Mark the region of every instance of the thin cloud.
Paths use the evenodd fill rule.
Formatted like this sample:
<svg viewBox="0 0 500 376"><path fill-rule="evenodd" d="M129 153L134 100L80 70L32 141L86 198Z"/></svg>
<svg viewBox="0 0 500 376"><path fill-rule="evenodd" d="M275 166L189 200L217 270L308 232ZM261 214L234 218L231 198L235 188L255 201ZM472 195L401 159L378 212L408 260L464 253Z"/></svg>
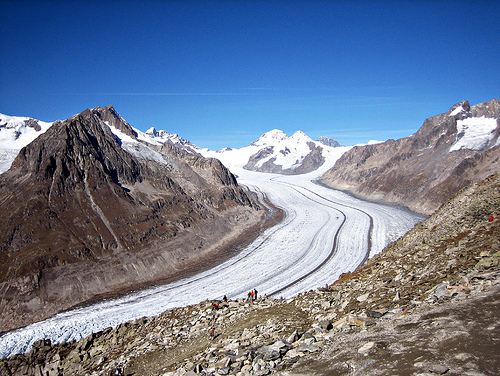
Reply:
<svg viewBox="0 0 500 376"><path fill-rule="evenodd" d="M85 95L108 96L241 96L250 95L253 93L231 92L185 92L187 93L179 92L110 92L106 93L69 93L75 95Z"/></svg>

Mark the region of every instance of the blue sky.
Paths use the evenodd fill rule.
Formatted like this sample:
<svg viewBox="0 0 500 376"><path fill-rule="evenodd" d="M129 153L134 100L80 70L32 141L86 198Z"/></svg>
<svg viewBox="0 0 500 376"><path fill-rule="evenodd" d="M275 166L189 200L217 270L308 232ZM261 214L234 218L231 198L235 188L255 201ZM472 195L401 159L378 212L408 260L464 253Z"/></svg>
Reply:
<svg viewBox="0 0 500 376"><path fill-rule="evenodd" d="M407 136L415 132L426 118L447 111L452 105L465 99L474 104L500 97L500 1L494 1L130 1L17 1L0 1L0 112L8 115L29 116L46 121L67 118L86 109L111 104L133 126L144 131L151 126L178 134L200 146L214 149L246 146L268 131L276 128L290 134L300 129L313 138L329 136L346 145Z"/></svg>

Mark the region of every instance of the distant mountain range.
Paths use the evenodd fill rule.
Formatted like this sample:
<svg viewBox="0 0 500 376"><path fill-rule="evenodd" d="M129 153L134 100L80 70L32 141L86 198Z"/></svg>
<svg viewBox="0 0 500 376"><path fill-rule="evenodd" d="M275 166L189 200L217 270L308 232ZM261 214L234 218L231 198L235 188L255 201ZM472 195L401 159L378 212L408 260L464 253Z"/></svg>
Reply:
<svg viewBox="0 0 500 376"><path fill-rule="evenodd" d="M337 141L327 137L321 137L315 142L303 132L299 130L289 137L283 132L277 129L267 132L249 146L239 149L232 149L228 147L222 150L214 151L200 147L176 134L171 133L151 127L145 133L131 127L135 137L144 142L157 146L167 144L181 147L188 151L208 157L219 158L227 166L244 168L253 171L286 174L299 174L313 171L331 159L332 154L338 159L339 150L333 150L341 146ZM41 134L51 127L52 123L48 123L25 117L8 116L0 114L0 173L7 170L21 148L28 144ZM348 150L342 147L342 151Z"/></svg>
<svg viewBox="0 0 500 376"><path fill-rule="evenodd" d="M216 151L202 148L179 136L153 127L145 132L130 127L133 137L155 147L166 145L175 145L194 155L216 158L233 171L242 168L253 171L286 174L300 174L314 172L322 184L351 193L362 198L405 206L418 213L429 214L434 211L449 197L467 184L481 180L490 174L498 171L500 105L498 98L471 107L467 100L453 106L445 113L429 118L414 135L400 139L349 147L340 146L337 141L323 137L314 141L300 130L289 136L277 129L264 134L249 146L238 149L227 148ZM49 129L52 124L28 118L0 115L0 173L7 170L21 148Z"/></svg>
<svg viewBox="0 0 500 376"><path fill-rule="evenodd" d="M302 131L297 131L290 137L280 130L275 129L264 134L250 145L239 149L234 149L227 147L221 150L214 151L197 146L175 134L171 134L164 131L158 131L153 127L144 133L152 139L148 142L161 143L170 143L182 146L187 149L208 157L219 158L228 168L242 168L253 171L286 174L299 174L311 172L324 164L326 160L331 160L331 154L338 155L338 151L332 150L340 146L339 142L323 136L315 142Z"/></svg>

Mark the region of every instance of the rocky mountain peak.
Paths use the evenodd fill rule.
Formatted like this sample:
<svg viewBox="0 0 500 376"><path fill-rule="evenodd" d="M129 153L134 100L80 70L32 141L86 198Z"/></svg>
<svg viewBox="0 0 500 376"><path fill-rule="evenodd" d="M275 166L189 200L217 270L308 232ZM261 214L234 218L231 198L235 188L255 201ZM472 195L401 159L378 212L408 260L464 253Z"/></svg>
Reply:
<svg viewBox="0 0 500 376"><path fill-rule="evenodd" d="M137 133L123 117L119 115L112 105L109 105L104 108L98 107L91 110L92 112L97 114L105 123L116 128L125 134L133 138L137 138Z"/></svg>
<svg viewBox="0 0 500 376"><path fill-rule="evenodd" d="M234 176L218 161L189 153L173 145L156 146L138 140L132 127L111 106L88 109L64 121L56 121L46 131L20 150L10 169L3 173L0 182L0 212L9 214L0 224L0 313L0 331L27 324L102 294L119 294L140 285L154 284L194 265L208 265L230 241L258 222L261 216L260 207L237 182ZM114 132L128 135L121 139Z"/></svg>
<svg viewBox="0 0 500 376"><path fill-rule="evenodd" d="M188 150L196 152L200 148L185 139L174 133L169 133L163 130L158 130L154 127L150 127L144 134L149 138L145 140L150 143L159 144L168 143L182 147L186 147Z"/></svg>
<svg viewBox="0 0 500 376"><path fill-rule="evenodd" d="M112 107L87 110L63 122L57 122L47 131L21 150L12 165L13 170L18 170L23 174L35 174L40 179L63 179L65 184L70 182L79 183L89 171L101 171L103 177L110 177L116 184L120 180L127 182L134 182L139 170L137 164L131 158L120 146L116 138L108 127L103 124L107 122L119 127L125 131L133 131L129 124L122 120Z"/></svg>
<svg viewBox="0 0 500 376"><path fill-rule="evenodd" d="M430 214L435 210L452 194L469 184L484 178L499 170L498 159L500 155L500 102L496 99L470 107L469 101L463 101L453 106L445 113L428 118L414 135L397 140L391 140L374 145L355 147L345 153L323 177L322 181L331 187L349 191L363 198L407 206L414 211L424 214Z"/></svg>
<svg viewBox="0 0 500 376"><path fill-rule="evenodd" d="M341 145L339 142L331 138L322 136L323 137L318 138L318 140L317 141L324 145L332 147L340 147Z"/></svg>
<svg viewBox="0 0 500 376"><path fill-rule="evenodd" d="M495 98L490 101L481 103L471 107L471 116L477 117L481 117L492 118L500 119L500 99Z"/></svg>
<svg viewBox="0 0 500 376"><path fill-rule="evenodd" d="M153 137L160 137L166 133L166 132L162 130L158 131L157 131L155 127L151 127L145 132L148 136Z"/></svg>
<svg viewBox="0 0 500 376"><path fill-rule="evenodd" d="M469 101L465 100L461 102L456 104L450 108L446 114L449 116L460 118L466 117L470 115L470 106Z"/></svg>

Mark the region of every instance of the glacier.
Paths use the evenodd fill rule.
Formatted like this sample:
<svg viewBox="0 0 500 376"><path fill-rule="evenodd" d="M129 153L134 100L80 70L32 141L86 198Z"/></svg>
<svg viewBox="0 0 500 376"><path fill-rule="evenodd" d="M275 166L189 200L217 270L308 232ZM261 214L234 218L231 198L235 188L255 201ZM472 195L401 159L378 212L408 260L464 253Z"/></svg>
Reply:
<svg viewBox="0 0 500 376"><path fill-rule="evenodd" d="M326 161L319 169L307 174L289 176L247 171L242 168L258 147L259 142L266 144L287 141L289 148L299 148L311 140L302 132L297 132L291 137L272 130L254 144L242 149L229 149L219 152L196 148L196 152L208 157L217 158L237 176L240 184L268 199L284 212L284 219L277 225L264 231L258 238L232 258L210 270L172 283L136 292L116 299L108 300L58 314L46 320L3 334L0 338L0 358L29 351L35 341L49 338L54 344L83 338L95 332L146 316L153 316L172 308L195 304L207 299L220 299L225 295L232 299L244 298L250 290L257 289L262 296L290 298L300 293L332 283L343 273L353 271L368 258L380 252L387 244L403 235L424 218L404 209L363 201L342 192L327 188L315 183L350 147L324 147L323 155ZM144 144L113 127L109 126L121 143L123 149L137 157L162 163L168 163L161 154ZM150 135L136 130L138 139L154 145L162 142L151 129ZM5 145L13 146L10 135ZM13 150L7 157L11 157L17 152ZM47 128L52 124L46 123L43 128ZM160 138L173 136L169 134Z"/></svg>
<svg viewBox="0 0 500 376"><path fill-rule="evenodd" d="M462 149L479 150L485 149L495 136L494 133L498 123L496 118L488 118L484 116L480 117L472 117L457 121L457 134L455 143L449 149L450 152L457 151Z"/></svg>
<svg viewBox="0 0 500 376"><path fill-rule="evenodd" d="M96 332L142 317L156 315L171 308L194 304L207 299L219 299L226 294L230 299L244 298L251 289L257 289L261 295L289 298L303 292L333 283L342 273L355 270L366 258L380 252L386 245L404 234L423 218L404 209L359 200L342 192L333 190L314 183L314 179L320 175L322 171L296 176L287 176L246 171L236 168L239 183L267 198L285 212L284 221L262 233L257 239L232 258L210 270L172 283L140 291L115 299L61 313L43 321L3 334L0 338L0 358L29 351L35 341L48 337L54 343L78 340Z"/></svg>

